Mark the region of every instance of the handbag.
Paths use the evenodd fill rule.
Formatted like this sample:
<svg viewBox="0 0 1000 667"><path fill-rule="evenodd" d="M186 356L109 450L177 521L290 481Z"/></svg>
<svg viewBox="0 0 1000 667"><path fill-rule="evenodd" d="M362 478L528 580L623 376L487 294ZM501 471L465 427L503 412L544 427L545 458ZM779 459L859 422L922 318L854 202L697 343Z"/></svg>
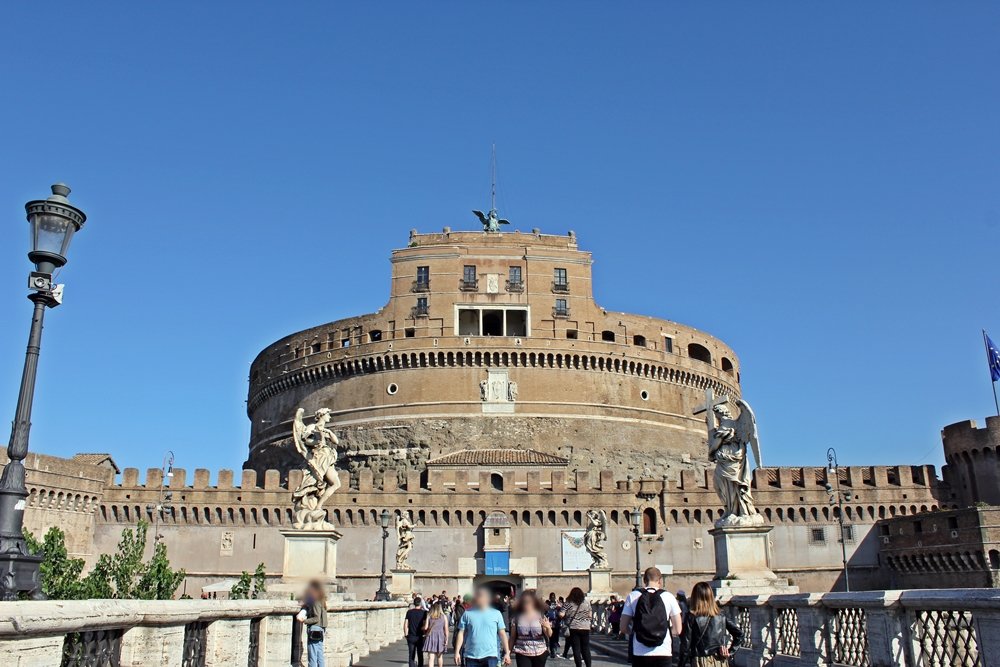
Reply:
<svg viewBox="0 0 1000 667"><path fill-rule="evenodd" d="M324 629L320 626L310 626L307 633L307 637L308 641L323 641L325 637L325 633Z"/></svg>

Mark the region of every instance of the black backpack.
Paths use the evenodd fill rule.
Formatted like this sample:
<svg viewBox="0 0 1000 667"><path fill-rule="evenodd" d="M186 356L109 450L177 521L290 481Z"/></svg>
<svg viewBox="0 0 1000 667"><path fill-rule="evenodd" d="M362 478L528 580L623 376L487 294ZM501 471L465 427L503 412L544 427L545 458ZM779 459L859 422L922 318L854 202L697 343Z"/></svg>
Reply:
<svg viewBox="0 0 1000 667"><path fill-rule="evenodd" d="M666 606L661 597L663 590L652 591L648 589L642 589L638 598L632 622L633 631L635 639L645 646L654 647L662 645L669 635L670 627Z"/></svg>

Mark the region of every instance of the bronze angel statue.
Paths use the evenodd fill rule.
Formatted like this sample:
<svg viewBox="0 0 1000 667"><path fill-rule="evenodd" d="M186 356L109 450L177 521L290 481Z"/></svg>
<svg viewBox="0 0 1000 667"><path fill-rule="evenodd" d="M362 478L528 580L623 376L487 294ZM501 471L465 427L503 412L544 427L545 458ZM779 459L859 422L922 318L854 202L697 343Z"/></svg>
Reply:
<svg viewBox="0 0 1000 667"><path fill-rule="evenodd" d="M607 538L607 513L603 510L589 510L587 514L588 524L584 537L584 546L592 559L591 569L604 569L609 568L609 563L605 549Z"/></svg>
<svg viewBox="0 0 1000 667"><path fill-rule="evenodd" d="M756 418L749 404L740 397L732 401L739 409L739 416L734 418L729 406L730 398L715 401L709 388L706 392L706 404L695 413L705 412L708 435L709 460L716 465L714 476L715 487L725 510L723 516L716 522L716 526L750 526L763 524L763 518L755 508L751 495L752 476L747 450L752 451L757 467L761 467L762 463Z"/></svg>
<svg viewBox="0 0 1000 667"><path fill-rule="evenodd" d="M500 225L508 225L510 224L508 220L499 218L497 210L495 208L491 208L488 214L485 214L481 211L477 210L473 210L473 212L484 226L484 231L489 232L499 232Z"/></svg>
<svg viewBox="0 0 1000 667"><path fill-rule="evenodd" d="M327 426L331 418L331 411L325 407L317 411L313 423L307 425L303 419L304 409L298 408L293 421L293 438L296 449L303 458L306 464L302 480L292 496L294 508L293 527L302 530L331 530L335 527L327 520L327 513L323 506L328 499L341 485L336 467L338 438Z"/></svg>

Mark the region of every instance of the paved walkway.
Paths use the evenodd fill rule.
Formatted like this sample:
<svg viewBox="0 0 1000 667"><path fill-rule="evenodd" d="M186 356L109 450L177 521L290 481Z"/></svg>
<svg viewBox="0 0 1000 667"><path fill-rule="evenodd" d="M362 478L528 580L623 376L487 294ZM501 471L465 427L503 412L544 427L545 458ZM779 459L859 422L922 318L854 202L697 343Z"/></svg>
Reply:
<svg viewBox="0 0 1000 667"><path fill-rule="evenodd" d="M400 640L377 652L371 654L356 662L354 667L406 667L408 663L407 645L405 641ZM627 664L624 660L606 654L601 651L597 641L595 640L593 654L593 667L620 667ZM549 660L546 667L574 667L572 657L565 660L561 659ZM454 667L454 656L450 653L445 656L445 667Z"/></svg>

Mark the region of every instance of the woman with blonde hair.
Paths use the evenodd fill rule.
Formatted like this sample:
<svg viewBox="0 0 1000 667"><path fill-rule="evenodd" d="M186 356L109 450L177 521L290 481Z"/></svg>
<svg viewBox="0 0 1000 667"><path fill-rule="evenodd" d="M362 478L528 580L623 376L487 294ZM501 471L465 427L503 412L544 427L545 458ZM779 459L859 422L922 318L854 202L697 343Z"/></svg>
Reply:
<svg viewBox="0 0 1000 667"><path fill-rule="evenodd" d="M427 656L427 667L435 667L435 659L437 659L437 667L444 667L444 655L448 642L448 620L440 601L435 601L426 617L423 626L424 644L423 649Z"/></svg>
<svg viewBox="0 0 1000 667"><path fill-rule="evenodd" d="M743 634L739 627L721 612L711 586L706 582L699 582L693 588L688 602L689 610L685 616L680 641L679 667L723 667L729 664L730 656L742 639Z"/></svg>

